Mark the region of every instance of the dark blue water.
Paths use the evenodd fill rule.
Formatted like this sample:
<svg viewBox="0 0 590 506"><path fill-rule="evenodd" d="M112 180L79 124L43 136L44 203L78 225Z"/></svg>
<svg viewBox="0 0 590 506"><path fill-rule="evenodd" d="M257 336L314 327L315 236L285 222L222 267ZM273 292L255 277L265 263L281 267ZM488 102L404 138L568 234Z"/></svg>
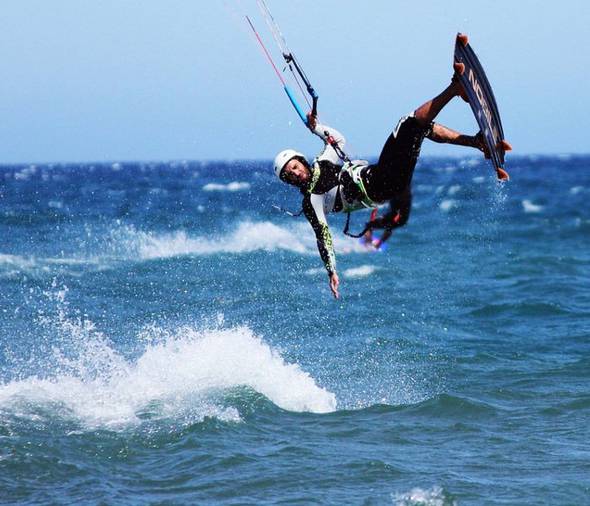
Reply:
<svg viewBox="0 0 590 506"><path fill-rule="evenodd" d="M297 210L299 196L273 179L269 163L182 163L9 166L0 167L0 502L26 504L269 504L590 504L590 157L518 158L510 158L511 183L499 186L488 166L476 159L421 159L414 181L415 204L409 226L395 232L386 252L373 253L341 234L342 218L332 219L343 299L333 301L308 223L273 211L273 203ZM359 229L368 215L353 215L353 228Z"/></svg>

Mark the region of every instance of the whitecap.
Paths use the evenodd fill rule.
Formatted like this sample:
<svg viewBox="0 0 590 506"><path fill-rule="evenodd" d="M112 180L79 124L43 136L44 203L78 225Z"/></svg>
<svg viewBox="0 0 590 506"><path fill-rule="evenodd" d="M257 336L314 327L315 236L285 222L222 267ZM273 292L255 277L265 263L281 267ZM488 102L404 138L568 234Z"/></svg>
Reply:
<svg viewBox="0 0 590 506"><path fill-rule="evenodd" d="M170 234L155 234L143 232L137 232L130 238L135 244L141 258L145 259L162 258L192 254L243 253L264 250L268 251L285 250L300 253L307 253L311 250L290 230L280 227L270 222L242 222L235 231L227 235L215 238L191 237L184 231L180 231Z"/></svg>
<svg viewBox="0 0 590 506"><path fill-rule="evenodd" d="M364 278L369 276L374 273L378 269L372 265L363 265L358 267L346 269L343 273L343 276L350 279L355 278Z"/></svg>
<svg viewBox="0 0 590 506"><path fill-rule="evenodd" d="M449 212L454 209L458 208L458 204L456 200L450 199L445 199L439 204L439 208L444 212Z"/></svg>
<svg viewBox="0 0 590 506"><path fill-rule="evenodd" d="M187 326L168 331L153 328L145 329L139 340L147 345L137 360L128 360L116 351L107 337L96 330L91 322L65 316L61 311L54 323L63 337L53 346L49 363L43 378L32 375L0 385L0 413L17 413L21 416L37 416L39 409L50 410L50 415L76 419L88 429L106 427L116 429L141 423L142 419L175 419L180 422L194 423L211 416L225 421L240 421L240 416L236 408L228 405L223 393L239 387L247 387L264 396L281 409L297 412L327 413L336 410L336 396L317 384L312 376L295 363L288 363L273 349L247 327L224 329L202 330Z"/></svg>
<svg viewBox="0 0 590 506"><path fill-rule="evenodd" d="M456 506L456 500L450 500L440 486L435 486L429 490L424 490L417 487L408 492L400 494L393 494L392 498L396 506Z"/></svg>
<svg viewBox="0 0 590 506"><path fill-rule="evenodd" d="M458 193L461 189L461 185L453 185L448 189L447 194L450 196L452 196Z"/></svg>
<svg viewBox="0 0 590 506"><path fill-rule="evenodd" d="M19 171L14 173L14 179L18 181L28 181L31 177L32 175L36 174L37 170L37 168L34 164L30 166L25 168Z"/></svg>
<svg viewBox="0 0 590 506"><path fill-rule="evenodd" d="M530 200L526 199L522 201L522 205L525 213L540 213L544 208L544 206L536 204L535 204Z"/></svg>
<svg viewBox="0 0 590 506"><path fill-rule="evenodd" d="M4 254L0 254L0 264L4 264L15 265L24 268L29 268L35 265L34 259L30 258L26 258L16 255Z"/></svg>
<svg viewBox="0 0 590 506"><path fill-rule="evenodd" d="M463 167L468 168L472 168L477 166L480 164L480 160L476 158L467 158L469 159L464 159L460 161L460 166Z"/></svg>
<svg viewBox="0 0 590 506"><path fill-rule="evenodd" d="M244 182L231 182L227 184L209 183L204 186L202 190L210 192L213 191L227 191L231 192L242 191L250 189L250 183Z"/></svg>
<svg viewBox="0 0 590 506"><path fill-rule="evenodd" d="M50 200L48 203L48 207L55 209L63 209L64 205L62 201L54 200Z"/></svg>

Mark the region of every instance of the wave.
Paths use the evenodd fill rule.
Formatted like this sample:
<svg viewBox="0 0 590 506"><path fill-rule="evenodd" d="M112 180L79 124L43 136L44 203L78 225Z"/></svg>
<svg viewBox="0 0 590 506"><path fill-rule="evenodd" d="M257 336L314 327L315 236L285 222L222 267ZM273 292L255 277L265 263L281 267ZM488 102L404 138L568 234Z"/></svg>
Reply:
<svg viewBox="0 0 590 506"><path fill-rule="evenodd" d="M500 412L498 408L482 401L476 401L472 399L446 394L440 394L434 397L417 404L403 406L397 409L423 416L431 416L437 418L445 417L456 418L460 421L471 420L481 418L488 419Z"/></svg>
<svg viewBox="0 0 590 506"><path fill-rule="evenodd" d="M426 490L417 487L408 492L392 494L392 499L396 506L456 506L457 502L444 490L439 486L435 486L430 489Z"/></svg>
<svg viewBox="0 0 590 506"><path fill-rule="evenodd" d="M46 257L40 258L33 256L25 256L5 254L0 254L0 278L11 278L16 277L23 273L32 276L39 276L52 275L56 274L56 270L59 272L66 270L71 275L83 271L90 266L96 268L101 268L104 264L97 258L88 259L70 258Z"/></svg>
<svg viewBox="0 0 590 506"><path fill-rule="evenodd" d="M199 330L189 325L167 331L153 327L143 330L138 340L144 347L136 360L127 359L114 348L110 340L96 329L91 322L65 317L65 311L52 322L58 335L46 350L39 350L36 373L31 371L33 360L29 357L14 365L13 375L16 379L0 384L0 419L24 418L35 422L43 412L45 418L63 418L77 422L88 429L103 428L116 429L138 424L145 420L170 419L186 423L195 423L211 417L226 421L240 421L239 409L232 402L237 388L248 388L263 396L279 408L295 412L327 413L336 410L336 399L334 394L317 385L316 381L296 363L288 363L273 349L247 327Z"/></svg>
<svg viewBox="0 0 590 506"><path fill-rule="evenodd" d="M209 183L203 186L203 190L208 192L217 191L224 192L222 191L232 192L248 190L251 186L250 183L244 182L231 182L227 184Z"/></svg>
<svg viewBox="0 0 590 506"><path fill-rule="evenodd" d="M530 214L534 214L542 212L544 208L544 206L536 204L535 204L530 200L526 199L522 201L522 204L524 212Z"/></svg>
<svg viewBox="0 0 590 506"><path fill-rule="evenodd" d="M449 196L453 196L457 194L461 189L462 188L461 185L454 185L450 186L447 192L447 193Z"/></svg>
<svg viewBox="0 0 590 506"><path fill-rule="evenodd" d="M544 414L554 416L572 416L578 412L586 412L590 411L590 396L582 394L578 397L564 402L557 403L540 411Z"/></svg>
<svg viewBox="0 0 590 506"><path fill-rule="evenodd" d="M443 212L447 213L457 208L458 208L459 205L457 201L453 199L443 199L439 205L439 207Z"/></svg>
<svg viewBox="0 0 590 506"><path fill-rule="evenodd" d="M210 238L196 236L191 238L185 231L180 231L170 234L154 234L147 232L137 232L129 239L136 242L131 245L137 248L140 258L147 259L164 258L188 254L205 255L220 253L247 253L260 250L269 251L284 250L299 253L310 253L309 245L304 242L293 232L269 222L244 222L239 224L236 230L222 237Z"/></svg>
<svg viewBox="0 0 590 506"><path fill-rule="evenodd" d="M6 254L0 254L0 266L12 267L24 270L29 269L36 265L35 259L31 258L27 258L22 256Z"/></svg>
<svg viewBox="0 0 590 506"><path fill-rule="evenodd" d="M162 259L188 255L245 254L261 251L273 252L284 251L306 255L317 255L316 239L307 222L288 227L279 226L269 221L256 222L245 221L238 224L234 230L221 235L213 234L208 236L192 235L183 229L168 233L161 233L138 230L134 226L117 223L107 232L93 234L93 243L80 242L79 250L71 252L69 256L59 257L23 256L0 253L0 277L12 277L24 273L31 275L54 275L56 270L60 273L75 275L88 269L106 269L122 262ZM334 236L334 244L337 254L364 253L369 252L357 241L348 237Z"/></svg>
<svg viewBox="0 0 590 506"><path fill-rule="evenodd" d="M191 236L182 230L167 234L157 234L149 232L142 232L128 229L126 240L130 249L136 251L141 259L145 260L178 256L183 255L208 255L222 253L242 254L258 251L287 251L299 254L317 254L316 240L311 228L306 222L290 227L283 227L267 221L258 222L246 221L238 224L236 229L224 235L213 237ZM360 253L366 253L365 248L355 240L345 237L334 237L334 243L337 254Z"/></svg>
<svg viewBox="0 0 590 506"><path fill-rule="evenodd" d="M74 268L78 270L90 267L101 268L126 260L148 260L188 255L209 255L223 253L248 253L256 251L272 251L283 250L301 254L312 254L315 250L312 237L306 240L296 231L280 227L269 222L243 222L232 232L218 237L191 236L184 230L161 234L137 230L135 227L118 225L102 236L102 244L88 245L87 251L82 251L69 257L47 257L0 254L0 276L9 277L19 273L34 274L52 273L52 269L62 267Z"/></svg>
<svg viewBox="0 0 590 506"><path fill-rule="evenodd" d="M522 301L517 303L503 303L487 304L479 308L473 310L469 313L471 316L478 317L488 318L504 316L511 316L541 317L558 316L571 314L572 313L555 302L527 301Z"/></svg>
<svg viewBox="0 0 590 506"><path fill-rule="evenodd" d="M343 277L350 279L357 278L364 278L369 276L373 274L377 269L377 267L372 265L362 265L355 268L350 268L343 271Z"/></svg>

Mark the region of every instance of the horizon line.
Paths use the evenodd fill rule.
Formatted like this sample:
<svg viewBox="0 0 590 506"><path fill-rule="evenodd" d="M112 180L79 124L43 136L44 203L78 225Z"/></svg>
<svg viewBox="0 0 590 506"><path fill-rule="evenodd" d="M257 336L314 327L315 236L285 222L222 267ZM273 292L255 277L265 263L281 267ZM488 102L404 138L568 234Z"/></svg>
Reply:
<svg viewBox="0 0 590 506"><path fill-rule="evenodd" d="M195 159L181 158L175 158L171 159L119 159L96 161L98 160L46 161L0 162L0 168L7 168L15 166L28 166L85 165L145 164L154 164L171 163L180 164L203 163L227 163L244 162L249 163L272 162L272 158L228 158L224 159L216 158ZM554 153L534 153L510 154L509 159L538 158L561 158L590 157L590 152L581 153L563 152L558 152ZM471 159L480 157L476 154L466 156L456 155L445 155L428 154L420 156L420 159ZM364 159L369 160L379 158L374 155L372 156L361 156L356 159ZM508 160L507 165L511 162Z"/></svg>

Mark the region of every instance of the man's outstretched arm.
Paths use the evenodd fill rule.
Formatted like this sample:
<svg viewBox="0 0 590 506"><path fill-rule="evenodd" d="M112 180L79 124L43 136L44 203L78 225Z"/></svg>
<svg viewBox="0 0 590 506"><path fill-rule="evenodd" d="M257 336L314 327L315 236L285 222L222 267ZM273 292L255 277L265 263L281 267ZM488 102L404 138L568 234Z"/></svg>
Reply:
<svg viewBox="0 0 590 506"><path fill-rule="evenodd" d="M306 194L302 203L304 214L308 220L315 234L319 253L321 258L328 273L330 289L335 298L339 299L339 279L336 270L336 261L331 233L323 210L323 195Z"/></svg>

